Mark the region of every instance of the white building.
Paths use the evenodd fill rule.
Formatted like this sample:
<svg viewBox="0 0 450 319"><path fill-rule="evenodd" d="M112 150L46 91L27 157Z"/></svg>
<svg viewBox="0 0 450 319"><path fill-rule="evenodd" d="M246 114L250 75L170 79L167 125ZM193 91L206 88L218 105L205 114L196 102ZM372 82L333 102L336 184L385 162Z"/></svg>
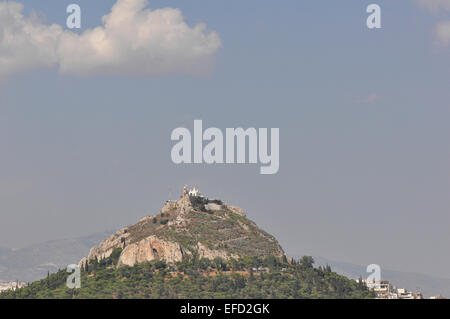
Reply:
<svg viewBox="0 0 450 319"><path fill-rule="evenodd" d="M189 190L189 196L196 197L203 197L203 196L199 191L198 189L194 187L193 189Z"/></svg>
<svg viewBox="0 0 450 319"><path fill-rule="evenodd" d="M16 290L17 288L21 288L26 286L26 283L18 282L0 282L0 292L3 292L9 290Z"/></svg>
<svg viewBox="0 0 450 319"><path fill-rule="evenodd" d="M411 292L404 288L398 288L392 285L389 281L385 280L369 282L365 281L367 280L362 280L362 283L366 284L367 287L375 292L377 299L423 299L422 294L418 292L416 293ZM359 280L356 281L359 282Z"/></svg>

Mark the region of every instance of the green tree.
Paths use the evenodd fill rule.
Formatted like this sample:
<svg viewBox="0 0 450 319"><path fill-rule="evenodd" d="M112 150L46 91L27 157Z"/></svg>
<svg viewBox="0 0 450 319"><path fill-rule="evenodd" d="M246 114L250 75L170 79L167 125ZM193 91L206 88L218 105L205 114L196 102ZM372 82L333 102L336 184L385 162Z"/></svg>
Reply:
<svg viewBox="0 0 450 319"><path fill-rule="evenodd" d="M313 268L314 260L312 256L303 256L300 261L300 265L304 268Z"/></svg>

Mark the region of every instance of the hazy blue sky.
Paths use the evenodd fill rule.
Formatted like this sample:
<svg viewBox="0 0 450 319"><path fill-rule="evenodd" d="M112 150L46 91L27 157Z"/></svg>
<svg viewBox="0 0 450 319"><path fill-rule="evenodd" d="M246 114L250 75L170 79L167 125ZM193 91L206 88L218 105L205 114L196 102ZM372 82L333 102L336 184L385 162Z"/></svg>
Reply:
<svg viewBox="0 0 450 319"><path fill-rule="evenodd" d="M450 19L445 0L441 8L433 11L420 5L420 1L319 1L315 0L248 1L156 1L150 1L150 8L171 7L180 8L189 26L202 22L220 37L221 46L213 55L215 62L207 74L197 75L171 73L159 75L80 76L60 73L55 67L35 69L7 76L0 85L0 246L16 247L51 239L79 236L135 223L140 217L158 212L166 199L178 197L184 184L195 185L211 197L218 197L247 211L249 217L277 238L288 253L318 255L331 259L362 264L376 263L388 268L450 277L450 195L450 45L435 35L436 26ZM174 165L170 157L172 130L181 125L191 128L194 119L202 119L206 127L280 127L280 172L275 175L259 175L259 165ZM77 2L82 8L82 31L101 24L101 17L109 12L116 0L56 0L22 1L27 15L34 8L45 24L57 23L65 26L67 4ZM382 30L366 29L366 6L373 2L382 6Z"/></svg>

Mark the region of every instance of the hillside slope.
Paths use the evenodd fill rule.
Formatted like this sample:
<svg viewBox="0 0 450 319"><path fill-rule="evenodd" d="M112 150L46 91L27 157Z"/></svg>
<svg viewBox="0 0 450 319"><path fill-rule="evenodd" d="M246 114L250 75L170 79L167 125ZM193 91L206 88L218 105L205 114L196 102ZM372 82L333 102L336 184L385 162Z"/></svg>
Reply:
<svg viewBox="0 0 450 319"><path fill-rule="evenodd" d="M111 299L134 298L170 299L239 298L257 299L280 298L286 299L297 298L371 298L375 297L365 286L331 271L329 267L314 268L312 257L304 257L298 261L283 259L279 260L275 256L257 257L244 257L238 260L232 259L226 261L219 257L213 260L193 258L188 258L181 262L169 263L158 260L141 263L134 266L118 266L121 249L117 248L111 255L100 262L94 260L81 270L81 289L69 289L66 285L68 274L64 271L60 271L26 287L0 294L0 299L13 299L32 298L55 299L64 298L87 299L107 298Z"/></svg>

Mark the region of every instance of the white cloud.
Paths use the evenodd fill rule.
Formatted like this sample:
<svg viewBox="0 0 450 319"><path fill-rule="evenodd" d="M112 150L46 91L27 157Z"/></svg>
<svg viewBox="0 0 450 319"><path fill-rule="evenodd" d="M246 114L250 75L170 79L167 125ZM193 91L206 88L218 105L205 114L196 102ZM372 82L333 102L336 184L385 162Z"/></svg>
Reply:
<svg viewBox="0 0 450 319"><path fill-rule="evenodd" d="M446 46L450 45L450 21L445 21L437 24L435 28L435 33L438 43L442 45Z"/></svg>
<svg viewBox="0 0 450 319"><path fill-rule="evenodd" d="M56 64L58 59L56 53L58 40L63 31L61 27L56 25L46 26L37 21L34 15L26 20L21 13L24 7L20 4L15 2L0 2L0 78L14 73L41 66L52 66Z"/></svg>
<svg viewBox="0 0 450 319"><path fill-rule="evenodd" d="M434 33L436 37L436 44L446 46L450 45L450 21L448 20L437 23L434 29ZM438 13L440 11L450 11L450 0L416 0L420 5L426 8L434 13Z"/></svg>
<svg viewBox="0 0 450 319"><path fill-rule="evenodd" d="M153 75L164 73L203 73L208 71L215 54L221 46L220 36L215 32L207 32L204 23L191 27L185 23L180 9L167 8L152 10L147 8L148 0L118 0L109 14L103 17L101 26L85 31L80 35L65 29L59 25L44 25L33 15L25 17L22 12L24 6L16 2L0 2L0 78L19 72L39 67L58 67L61 72L80 75L101 74Z"/></svg>
<svg viewBox="0 0 450 319"><path fill-rule="evenodd" d="M450 0L417 0L419 4L428 9L434 12L436 12L442 9L445 10L450 10Z"/></svg>

